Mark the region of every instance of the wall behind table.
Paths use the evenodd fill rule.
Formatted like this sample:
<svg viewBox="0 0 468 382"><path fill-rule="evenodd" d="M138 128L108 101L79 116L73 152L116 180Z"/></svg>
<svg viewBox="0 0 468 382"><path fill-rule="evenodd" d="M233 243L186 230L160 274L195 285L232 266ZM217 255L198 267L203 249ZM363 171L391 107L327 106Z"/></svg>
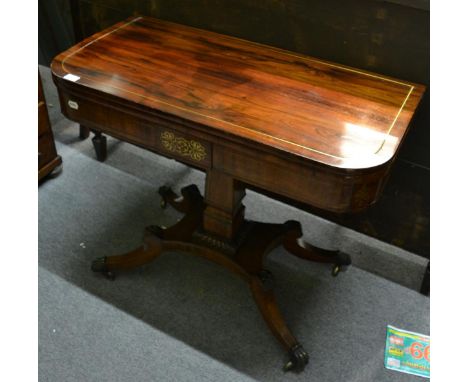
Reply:
<svg viewBox="0 0 468 382"><path fill-rule="evenodd" d="M79 40L132 15L141 14L214 31L271 45L418 83L429 86L429 1L421 0L245 0L154 0L150 1L112 0L51 0L39 2L40 63L48 66L53 56L73 44L72 33ZM429 94L427 93L400 152L381 200L367 211L358 215L334 216L318 211L314 212L356 230L429 258Z"/></svg>

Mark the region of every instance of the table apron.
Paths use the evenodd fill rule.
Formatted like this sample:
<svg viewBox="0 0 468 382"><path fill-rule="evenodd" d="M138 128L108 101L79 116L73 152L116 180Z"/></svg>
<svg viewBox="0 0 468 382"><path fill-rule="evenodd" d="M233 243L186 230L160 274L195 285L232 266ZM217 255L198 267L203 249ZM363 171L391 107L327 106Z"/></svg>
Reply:
<svg viewBox="0 0 468 382"><path fill-rule="evenodd" d="M87 97L59 90L60 101L63 114L68 118L93 129L93 128L125 141L129 142L206 171L213 169L226 173L242 182L318 208L338 213L357 212L366 208L377 200L388 176L390 164L365 173L337 173L314 163L306 164L296 161L287 160L280 155L275 155L215 137L211 138L195 129L160 118L145 118L140 115L95 101Z"/></svg>

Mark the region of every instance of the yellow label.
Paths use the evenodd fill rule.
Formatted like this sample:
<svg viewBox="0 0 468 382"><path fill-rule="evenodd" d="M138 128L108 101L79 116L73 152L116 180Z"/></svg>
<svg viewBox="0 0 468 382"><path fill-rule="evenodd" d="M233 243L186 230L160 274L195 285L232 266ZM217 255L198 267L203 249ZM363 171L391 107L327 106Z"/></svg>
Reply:
<svg viewBox="0 0 468 382"><path fill-rule="evenodd" d="M402 349L394 348L395 347L390 347L389 350L389 354L396 356L403 356L404 352Z"/></svg>

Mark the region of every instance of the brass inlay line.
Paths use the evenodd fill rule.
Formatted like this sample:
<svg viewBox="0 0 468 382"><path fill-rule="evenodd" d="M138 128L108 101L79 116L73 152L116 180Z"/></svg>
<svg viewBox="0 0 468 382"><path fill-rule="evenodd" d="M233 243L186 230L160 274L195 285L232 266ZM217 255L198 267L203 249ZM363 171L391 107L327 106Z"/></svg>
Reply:
<svg viewBox="0 0 468 382"><path fill-rule="evenodd" d="M199 161L204 160L207 154L205 149L202 144L193 140L188 140L182 137L176 137L174 133L167 131L161 132L161 142L164 148L171 152L174 152L183 156L187 156L194 160Z"/></svg>
<svg viewBox="0 0 468 382"><path fill-rule="evenodd" d="M62 68L68 73L70 73L65 69L64 65L65 63L68 59L69 58L77 53L83 49L103 38L137 21L143 17L138 17L112 30L97 38L96 39L89 42L78 49L72 52L63 59L61 63L62 64Z"/></svg>
<svg viewBox="0 0 468 382"><path fill-rule="evenodd" d="M393 128L393 127L397 120L407 101L414 88L412 85L405 99L398 112L389 129L386 134L386 136L388 136ZM374 154L377 154L383 147L385 143L386 139L386 137L382 142L381 146L378 149Z"/></svg>
<svg viewBox="0 0 468 382"><path fill-rule="evenodd" d="M337 159L349 159L352 157L343 157L324 152L310 147L305 146L259 131L205 114L160 100L156 98L143 95L115 85L111 85L110 87L159 103L187 112L220 122L282 142L330 157ZM396 116L392 122L381 145L374 154L377 154L383 147L387 138L394 126L409 97L414 89L413 85L397 81L377 75L338 65L311 58L296 55L261 44L234 37L228 36L231 38L251 43L265 47L282 54L319 63L364 75L411 87ZM68 59L83 49L97 41L135 22L143 18L138 17L122 25L89 42L83 46L67 55L61 62L62 69L67 73L73 74L65 68L64 64ZM80 77L85 78L91 81L95 81L91 77L80 75Z"/></svg>

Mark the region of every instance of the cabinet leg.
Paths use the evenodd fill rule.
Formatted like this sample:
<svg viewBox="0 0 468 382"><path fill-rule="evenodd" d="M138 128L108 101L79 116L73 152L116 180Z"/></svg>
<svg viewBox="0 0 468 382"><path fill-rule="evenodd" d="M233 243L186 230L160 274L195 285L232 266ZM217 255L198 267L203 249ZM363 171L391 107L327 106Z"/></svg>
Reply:
<svg viewBox="0 0 468 382"><path fill-rule="evenodd" d="M97 160L101 162L105 161L105 160L107 156L107 139L103 134L102 136L102 132L97 131L93 131L94 135L93 139L92 137L92 141L95 151Z"/></svg>
<svg viewBox="0 0 468 382"><path fill-rule="evenodd" d="M80 125L79 128L79 138L83 140L88 138L90 134L90 130L89 128L82 125Z"/></svg>

